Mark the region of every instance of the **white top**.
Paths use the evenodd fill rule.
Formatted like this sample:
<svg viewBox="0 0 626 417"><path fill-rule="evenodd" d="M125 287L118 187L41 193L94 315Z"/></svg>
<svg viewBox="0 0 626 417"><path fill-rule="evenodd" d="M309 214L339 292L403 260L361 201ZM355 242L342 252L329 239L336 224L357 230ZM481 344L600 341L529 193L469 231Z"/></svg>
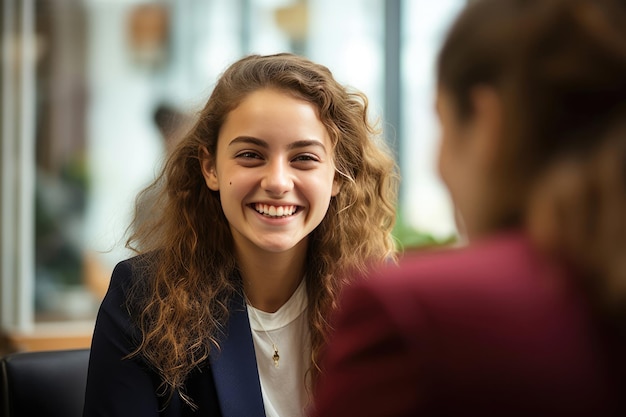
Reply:
<svg viewBox="0 0 626 417"><path fill-rule="evenodd" d="M289 300L277 311L273 313L269 313L256 309L248 304L247 308L255 350L263 401L267 417L305 417L308 400L307 388L309 377L305 382L305 376L310 364L311 349L307 310L308 300L306 291L305 278L301 283ZM276 344L279 356L278 367L276 367L273 359L274 353L273 344Z"/></svg>

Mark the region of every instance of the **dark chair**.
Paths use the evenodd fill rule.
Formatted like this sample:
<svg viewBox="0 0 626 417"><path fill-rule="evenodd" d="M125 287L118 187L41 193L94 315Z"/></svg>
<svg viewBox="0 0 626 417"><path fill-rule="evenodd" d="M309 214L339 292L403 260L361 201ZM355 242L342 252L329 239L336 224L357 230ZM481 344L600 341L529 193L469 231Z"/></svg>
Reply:
<svg viewBox="0 0 626 417"><path fill-rule="evenodd" d="M36 352L21 352L8 355L0 359L0 417L27 417L32 416L61 417L81 417L84 401L89 354L89 349L78 349Z"/></svg>

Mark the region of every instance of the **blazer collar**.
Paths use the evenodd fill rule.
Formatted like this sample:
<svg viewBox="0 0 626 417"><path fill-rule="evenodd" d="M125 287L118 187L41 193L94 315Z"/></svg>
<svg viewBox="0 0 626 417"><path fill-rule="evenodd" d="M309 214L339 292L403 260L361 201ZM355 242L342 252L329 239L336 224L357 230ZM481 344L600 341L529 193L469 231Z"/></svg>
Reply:
<svg viewBox="0 0 626 417"><path fill-rule="evenodd" d="M213 375L223 417L265 417L265 413L255 353L247 310L242 294L237 294L230 300L229 317L220 341L220 348L210 355L211 368Z"/></svg>

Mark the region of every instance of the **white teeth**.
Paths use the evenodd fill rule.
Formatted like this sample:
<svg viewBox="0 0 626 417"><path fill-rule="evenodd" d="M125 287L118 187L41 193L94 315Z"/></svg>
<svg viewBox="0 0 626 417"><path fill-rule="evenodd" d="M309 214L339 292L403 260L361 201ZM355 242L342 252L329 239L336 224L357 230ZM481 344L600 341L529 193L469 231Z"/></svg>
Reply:
<svg viewBox="0 0 626 417"><path fill-rule="evenodd" d="M296 210L296 206L273 206L264 204L257 203L255 206L255 210L260 213L267 216L276 217L281 217L293 215Z"/></svg>

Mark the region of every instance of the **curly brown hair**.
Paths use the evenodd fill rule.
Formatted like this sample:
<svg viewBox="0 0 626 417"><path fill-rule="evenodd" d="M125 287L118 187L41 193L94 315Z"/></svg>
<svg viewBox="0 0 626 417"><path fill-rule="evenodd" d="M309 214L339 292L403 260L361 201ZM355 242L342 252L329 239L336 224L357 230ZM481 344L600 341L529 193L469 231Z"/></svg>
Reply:
<svg viewBox="0 0 626 417"><path fill-rule="evenodd" d="M327 68L302 57L285 53L268 56L251 55L236 61L220 77L203 109L199 112L197 121L168 158L160 175L138 198L138 208L146 195L158 193L155 206L147 209L153 216L142 221L135 215L127 246L139 254L148 254L140 265L150 278L149 284L137 284L128 301L128 307L136 320L142 335L134 355L140 355L161 374L163 392L171 394L177 390L185 401L184 383L191 370L205 362L213 348L219 348L217 335L227 320L229 300L241 289L230 229L220 204L219 194L207 188L201 170L201 148L215 156L219 131L227 115L251 93L262 88L274 88L310 103L316 108L333 144L336 177L342 191L333 199L323 221L310 235L306 271L312 349L310 373L314 381L319 374L318 359L330 329L326 318L335 307L339 291L355 270L363 272L369 264L396 258L391 232L395 221L398 174L395 162L378 131L368 117L368 101L365 95L338 83Z"/></svg>

